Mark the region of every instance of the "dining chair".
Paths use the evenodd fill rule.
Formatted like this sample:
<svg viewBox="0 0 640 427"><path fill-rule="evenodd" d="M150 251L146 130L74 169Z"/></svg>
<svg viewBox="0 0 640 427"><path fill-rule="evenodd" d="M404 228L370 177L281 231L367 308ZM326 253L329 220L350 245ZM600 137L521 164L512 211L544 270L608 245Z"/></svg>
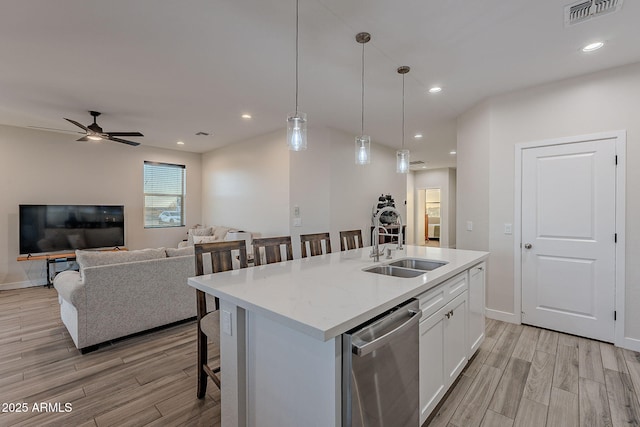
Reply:
<svg viewBox="0 0 640 427"><path fill-rule="evenodd" d="M196 289L197 305L197 366L198 370L197 385L197 396L200 400L205 396L207 385L207 375L220 389L221 383L219 376L220 366L212 369L209 365L208 341L214 342L219 350L220 331L219 308L219 299L215 298L214 308L210 312L207 308L207 300L206 295L203 291ZM244 240L224 241L198 244L194 245L196 272L198 276L207 273L217 273L232 270L235 251L239 251L239 267L245 269L248 265L247 261L246 244Z"/></svg>
<svg viewBox="0 0 640 427"><path fill-rule="evenodd" d="M301 256L304 258L308 256L314 256L326 254L331 253L330 233L326 232L327 233L320 233L306 234L300 235L301 247ZM323 247L322 242L324 242L325 251L323 253ZM309 247L309 251L307 251L307 242Z"/></svg>
<svg viewBox="0 0 640 427"><path fill-rule="evenodd" d="M263 265L263 260L260 249L263 248L265 257L264 258L266 264L277 263L282 262L282 253L281 249L284 245L286 256L286 260L293 260L292 243L290 236L280 236L282 237L260 238L253 239L253 246L254 262L256 266Z"/></svg>
<svg viewBox="0 0 640 427"><path fill-rule="evenodd" d="M360 229L356 230L340 231L340 239L341 251L349 250L359 248L363 248L362 231Z"/></svg>

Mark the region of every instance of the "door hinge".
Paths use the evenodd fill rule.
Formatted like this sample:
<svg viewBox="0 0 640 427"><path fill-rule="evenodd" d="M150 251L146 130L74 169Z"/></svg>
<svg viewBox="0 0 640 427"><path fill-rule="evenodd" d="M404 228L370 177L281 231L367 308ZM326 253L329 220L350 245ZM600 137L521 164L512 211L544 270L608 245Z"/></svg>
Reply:
<svg viewBox="0 0 640 427"><path fill-rule="evenodd" d="M617 319L617 311L614 311L614 321L618 320Z"/></svg>
<svg viewBox="0 0 640 427"><path fill-rule="evenodd" d="M619 156L615 155L615 165L618 165L618 157Z"/></svg>
<svg viewBox="0 0 640 427"><path fill-rule="evenodd" d="M617 243L617 233L614 233L614 243Z"/></svg>

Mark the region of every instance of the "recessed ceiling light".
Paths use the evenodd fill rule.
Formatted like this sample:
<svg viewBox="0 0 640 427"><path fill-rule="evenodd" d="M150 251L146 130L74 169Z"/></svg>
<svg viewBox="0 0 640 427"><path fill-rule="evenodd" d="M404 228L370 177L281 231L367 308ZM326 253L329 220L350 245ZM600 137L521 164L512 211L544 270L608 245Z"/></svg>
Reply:
<svg viewBox="0 0 640 427"><path fill-rule="evenodd" d="M454 150L451 150L449 154L454 155L458 153Z"/></svg>
<svg viewBox="0 0 640 427"><path fill-rule="evenodd" d="M422 169L426 169L427 167L428 166L424 165L423 164Z"/></svg>
<svg viewBox="0 0 640 427"><path fill-rule="evenodd" d="M429 89L430 94L431 93L437 93L442 91L442 88L438 86L435 86Z"/></svg>
<svg viewBox="0 0 640 427"><path fill-rule="evenodd" d="M582 51L586 53L587 52L591 52L599 49L603 47L604 45L604 43L600 41L592 43L591 43L587 45L582 48Z"/></svg>
<svg viewBox="0 0 640 427"><path fill-rule="evenodd" d="M186 144L182 141L177 141L177 145L183 145Z"/></svg>
<svg viewBox="0 0 640 427"><path fill-rule="evenodd" d="M250 119L253 117L249 114L242 114L242 116L240 116L244 119Z"/></svg>
<svg viewBox="0 0 640 427"><path fill-rule="evenodd" d="M423 138L423 134L419 133L418 133L414 135L414 138L418 139Z"/></svg>

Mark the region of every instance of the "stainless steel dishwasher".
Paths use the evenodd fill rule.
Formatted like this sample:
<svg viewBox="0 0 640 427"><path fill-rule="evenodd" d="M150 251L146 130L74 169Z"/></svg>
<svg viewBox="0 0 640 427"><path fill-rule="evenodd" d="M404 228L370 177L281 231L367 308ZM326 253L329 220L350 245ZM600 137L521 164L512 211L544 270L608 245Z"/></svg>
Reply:
<svg viewBox="0 0 640 427"><path fill-rule="evenodd" d="M412 299L402 304L342 335L342 427L418 427L419 421L419 333L418 324L421 313L418 300Z"/></svg>

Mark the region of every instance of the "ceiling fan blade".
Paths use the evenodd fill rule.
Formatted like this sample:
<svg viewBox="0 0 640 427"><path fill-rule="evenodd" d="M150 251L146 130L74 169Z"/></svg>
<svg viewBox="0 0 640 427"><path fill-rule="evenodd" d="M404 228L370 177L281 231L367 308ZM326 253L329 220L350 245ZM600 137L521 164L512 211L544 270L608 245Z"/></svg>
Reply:
<svg viewBox="0 0 640 427"><path fill-rule="evenodd" d="M107 132L107 135L112 136L130 136L141 137L145 136L141 133L139 132Z"/></svg>
<svg viewBox="0 0 640 427"><path fill-rule="evenodd" d="M85 136L75 141L87 141L89 140L87 136Z"/></svg>
<svg viewBox="0 0 640 427"><path fill-rule="evenodd" d="M89 131L89 129L83 125L76 121L66 118L64 119L75 125L81 128L87 132Z"/></svg>
<svg viewBox="0 0 640 427"><path fill-rule="evenodd" d="M72 131L63 129L55 128L44 127L36 126L28 126L28 128L45 130L49 130L59 132L67 133L71 133L84 134L84 132L76 131Z"/></svg>
<svg viewBox="0 0 640 427"><path fill-rule="evenodd" d="M112 141L118 142L126 144L133 146L137 146L141 144L140 143L126 140L114 137L108 135L108 139Z"/></svg>

